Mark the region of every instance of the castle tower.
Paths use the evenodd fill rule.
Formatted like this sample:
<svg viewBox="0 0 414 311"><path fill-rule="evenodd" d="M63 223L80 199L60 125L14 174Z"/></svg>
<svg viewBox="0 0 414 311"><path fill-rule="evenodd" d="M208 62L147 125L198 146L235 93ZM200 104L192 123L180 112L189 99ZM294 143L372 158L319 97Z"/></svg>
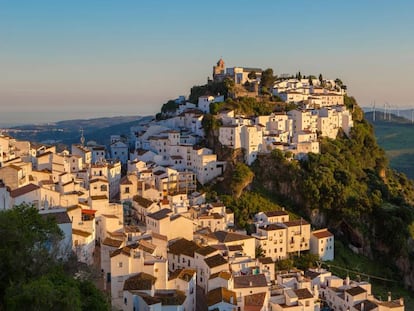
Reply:
<svg viewBox="0 0 414 311"><path fill-rule="evenodd" d="M222 58L219 58L221 59L217 62L216 66L213 66L213 80L218 80L222 79L225 73L225 64Z"/></svg>

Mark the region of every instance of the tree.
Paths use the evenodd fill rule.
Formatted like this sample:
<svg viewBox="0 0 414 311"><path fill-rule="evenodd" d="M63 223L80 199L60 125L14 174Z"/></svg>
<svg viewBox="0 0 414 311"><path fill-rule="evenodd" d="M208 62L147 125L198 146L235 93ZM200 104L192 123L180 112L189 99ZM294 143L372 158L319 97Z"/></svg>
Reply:
<svg viewBox="0 0 414 311"><path fill-rule="evenodd" d="M25 310L29 305L31 310L65 310L70 311L81 310L81 295L77 285L77 281L67 276L61 271L52 271L38 278L30 279L27 283L23 282L15 283L8 287L5 298L7 310Z"/></svg>
<svg viewBox="0 0 414 311"><path fill-rule="evenodd" d="M320 82L321 85L323 82L323 78L322 74L319 74L319 78L318 78Z"/></svg>
<svg viewBox="0 0 414 311"><path fill-rule="evenodd" d="M257 79L257 76L255 71L251 71L250 73L249 71L248 78L248 79L252 80Z"/></svg>
<svg viewBox="0 0 414 311"><path fill-rule="evenodd" d="M173 100L169 100L168 102L162 105L161 112L164 113L168 113L175 112L178 107L178 104Z"/></svg>
<svg viewBox="0 0 414 311"><path fill-rule="evenodd" d="M227 96L232 97L234 95L235 89L235 84L234 80L228 77L226 77L223 82L224 82L224 85L227 90Z"/></svg>
<svg viewBox="0 0 414 311"><path fill-rule="evenodd" d="M275 77L273 73L273 69L269 68L265 70L262 73L260 84L260 90L265 90L269 91L271 87L272 87L275 80Z"/></svg>
<svg viewBox="0 0 414 311"><path fill-rule="evenodd" d="M261 245L258 245L255 249L255 258L260 258L265 257L264 252L264 251Z"/></svg>
<svg viewBox="0 0 414 311"><path fill-rule="evenodd" d="M343 84L343 83L341 79L337 78L335 80L336 86L337 84L340 88Z"/></svg>
<svg viewBox="0 0 414 311"><path fill-rule="evenodd" d="M309 81L309 85L312 86L313 86L313 81L312 76L309 76L308 81Z"/></svg>
<svg viewBox="0 0 414 311"><path fill-rule="evenodd" d="M29 308L33 310L95 310L91 305L100 306L96 310L108 310L109 306L101 292L91 284L85 284L81 281L75 280L72 275L65 273L62 262L58 259L56 250L63 236L53 217L42 217L34 207L23 204L12 209L0 211L0 310L24 310Z"/></svg>
<svg viewBox="0 0 414 311"><path fill-rule="evenodd" d="M4 296L6 287L14 280L23 280L37 277L45 273L56 264L56 260L49 251L48 248L62 238L62 234L57 225L50 217L46 219L41 217L36 209L31 206L25 204L14 208L0 212L0 251L0 302Z"/></svg>

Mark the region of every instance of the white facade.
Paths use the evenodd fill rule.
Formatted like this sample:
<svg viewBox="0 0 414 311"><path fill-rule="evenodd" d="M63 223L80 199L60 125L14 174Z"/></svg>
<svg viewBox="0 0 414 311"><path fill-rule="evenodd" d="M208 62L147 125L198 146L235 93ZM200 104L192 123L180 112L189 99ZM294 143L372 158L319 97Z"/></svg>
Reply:
<svg viewBox="0 0 414 311"><path fill-rule="evenodd" d="M128 149L128 145L125 143L121 141L116 141L110 145L111 153L111 158L114 159L119 160L122 164L126 164L128 161L129 152Z"/></svg>
<svg viewBox="0 0 414 311"><path fill-rule="evenodd" d="M334 235L326 229L322 229L320 230L312 231L310 238L310 252L313 254L318 255L321 260L325 261L334 260Z"/></svg>

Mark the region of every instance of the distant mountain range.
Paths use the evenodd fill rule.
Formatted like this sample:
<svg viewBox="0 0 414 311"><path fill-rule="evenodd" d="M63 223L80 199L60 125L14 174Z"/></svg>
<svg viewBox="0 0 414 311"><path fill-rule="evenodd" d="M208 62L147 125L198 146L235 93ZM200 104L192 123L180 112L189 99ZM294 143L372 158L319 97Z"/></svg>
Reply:
<svg viewBox="0 0 414 311"><path fill-rule="evenodd" d="M393 116L394 119L400 117L408 120L413 123L414 119L414 109L399 109L391 107L386 110L383 108L375 108L375 121L385 120L389 120L390 116ZM366 117L370 116L371 120L374 118L374 109L371 107L363 107Z"/></svg>
<svg viewBox="0 0 414 311"><path fill-rule="evenodd" d="M33 124L17 126L4 130L16 139L27 140L34 142L60 144L69 146L74 143L80 142L81 130L83 130L83 134L87 142L92 140L99 144L105 145L109 145L110 135L130 135L130 127L142 123L152 120L154 116L120 116L116 117L111 117L88 119L84 119L68 120L45 124Z"/></svg>

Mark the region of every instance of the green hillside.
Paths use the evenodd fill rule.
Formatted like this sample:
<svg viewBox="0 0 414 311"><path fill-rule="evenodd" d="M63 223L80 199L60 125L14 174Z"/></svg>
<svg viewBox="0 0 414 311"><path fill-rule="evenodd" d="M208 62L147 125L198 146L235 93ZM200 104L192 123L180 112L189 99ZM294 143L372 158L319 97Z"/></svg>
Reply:
<svg viewBox="0 0 414 311"><path fill-rule="evenodd" d="M391 115L391 121L385 121L381 119L374 122L372 122L372 113L367 113L366 118L373 124L376 138L377 138L377 142L385 151L387 156L390 161L390 166L396 170L405 173L410 179L414 179L414 125L408 119L399 118L394 115Z"/></svg>
<svg viewBox="0 0 414 311"><path fill-rule="evenodd" d="M205 128L208 135L207 141L221 159L229 161L222 181L216 183L214 190L228 207L234 211L236 225L251 231L251 218L259 211L277 209L283 206L290 212L309 221L314 228L327 227L343 245L349 245L361 255L358 260L370 259L372 262L381 257L380 268L381 272L366 270L368 274L387 278L399 288L413 288L414 280L414 247L412 242L414 237L414 183L401 174L389 168L386 153L377 142L373 128L354 98L345 96L345 104L353 113L354 126L348 136L341 131L336 139L321 138L320 154L309 153L308 157L299 161L292 159L291 154L275 150L268 154L260 154L251 167L237 165L239 155L235 152L225 156L217 138L217 132L213 126ZM402 142L407 148L410 137L409 124L400 126L408 130L403 135L407 140ZM334 264L352 270L353 263L339 261ZM394 290L388 282L379 292ZM341 256L338 248L337 253L339 260ZM270 200L274 205L264 202Z"/></svg>

